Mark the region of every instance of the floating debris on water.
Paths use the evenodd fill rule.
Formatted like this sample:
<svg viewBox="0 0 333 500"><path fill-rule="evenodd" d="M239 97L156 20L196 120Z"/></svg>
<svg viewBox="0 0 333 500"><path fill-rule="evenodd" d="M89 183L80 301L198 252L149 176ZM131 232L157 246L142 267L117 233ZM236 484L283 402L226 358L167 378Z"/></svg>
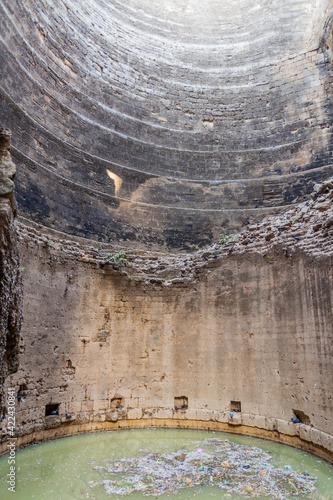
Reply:
<svg viewBox="0 0 333 500"><path fill-rule="evenodd" d="M250 447L234 443L228 440L222 440L215 438L202 441L196 443L197 448L193 451L182 450L171 453L150 453L133 458L123 458L116 460L105 460L103 466L95 466L93 470L103 470L110 474L110 478L90 485L92 487L103 485L107 494L121 496L126 496L134 492L140 492L147 496L159 496L163 494L177 494L181 489L214 486L230 494L244 495L248 497L263 497L282 500L299 496L313 495L316 491L315 483L317 478L310 477L308 473L294 470L288 465L279 468L270 463L271 455L258 447Z"/></svg>

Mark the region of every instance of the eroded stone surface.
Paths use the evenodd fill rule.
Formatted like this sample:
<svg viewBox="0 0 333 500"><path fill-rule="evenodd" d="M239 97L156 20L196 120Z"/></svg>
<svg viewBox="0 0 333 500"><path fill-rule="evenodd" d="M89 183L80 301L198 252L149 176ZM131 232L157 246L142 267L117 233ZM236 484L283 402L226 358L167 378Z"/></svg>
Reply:
<svg viewBox="0 0 333 500"><path fill-rule="evenodd" d="M16 228L14 223L15 211L15 202L13 194L13 179L15 175L15 167L11 160L9 151L10 145L10 131L0 128L0 135L0 418L3 414L5 406L5 395L3 389L4 379L18 369L18 348L22 317L22 285L19 267L19 258L17 246Z"/></svg>

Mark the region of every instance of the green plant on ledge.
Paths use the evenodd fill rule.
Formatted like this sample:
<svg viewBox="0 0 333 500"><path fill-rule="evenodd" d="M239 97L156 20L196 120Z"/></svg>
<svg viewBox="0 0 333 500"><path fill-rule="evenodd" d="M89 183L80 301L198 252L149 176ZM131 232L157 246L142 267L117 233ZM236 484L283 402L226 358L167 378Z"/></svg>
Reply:
<svg viewBox="0 0 333 500"><path fill-rule="evenodd" d="M128 266L127 257L127 255L123 252L119 252L114 255L110 254L107 255L107 262L109 262L116 265L121 265Z"/></svg>
<svg viewBox="0 0 333 500"><path fill-rule="evenodd" d="M235 242L237 239L237 235L227 235L222 233L219 238L221 243L226 244L226 243Z"/></svg>

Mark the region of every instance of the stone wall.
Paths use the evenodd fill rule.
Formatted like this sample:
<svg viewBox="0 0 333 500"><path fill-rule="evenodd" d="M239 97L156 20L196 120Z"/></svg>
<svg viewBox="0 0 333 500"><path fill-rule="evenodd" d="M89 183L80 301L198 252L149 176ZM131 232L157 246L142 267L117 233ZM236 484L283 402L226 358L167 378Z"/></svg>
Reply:
<svg viewBox="0 0 333 500"><path fill-rule="evenodd" d="M16 228L14 220L16 213L15 199L13 193L13 181L16 170L9 153L10 145L10 131L0 128L0 135L0 415L5 414L5 396L3 390L5 378L18 369L19 340L21 332L22 312L22 285L19 267L19 258L17 246Z"/></svg>
<svg viewBox="0 0 333 500"><path fill-rule="evenodd" d="M311 199L292 210L250 226L236 238L224 237L223 242L190 254L128 252L126 256L119 255L119 249L49 231L20 219L20 250L23 258L25 298L23 340L19 372L7 380L20 397L17 404L18 443L94 430L153 425L218 429L263 436L296 445L331 460L333 447L332 350L333 312L332 308L333 206L333 180L316 186ZM231 408L241 409L230 419ZM55 415L48 414L51 408L59 410ZM290 418L298 418L301 422L293 424Z"/></svg>
<svg viewBox="0 0 333 500"><path fill-rule="evenodd" d="M103 0L67 1L4 0L0 7L1 51L0 117L14 132L13 154L19 169L17 195L20 214L42 224L69 233L115 243L127 241L127 245L192 249L197 245L209 243L222 232L238 229L249 219L254 222L267 214L305 199L313 184L328 177L332 162L332 67L323 38L323 31L330 37L332 1L245 0L223 3L213 0L205 3L169 1L152 8L141 1L107 2Z"/></svg>
<svg viewBox="0 0 333 500"><path fill-rule="evenodd" d="M333 461L332 295L333 185L329 177L332 167L332 0L261 0L206 1L204 10L199 0L166 2L77 0L2 0L0 7L0 121L14 130L12 153L18 169L19 243L25 295L22 340L19 344L22 293L14 221L15 208L12 192L14 168L9 155L9 134L2 132L0 147L0 271L0 371L6 387L15 387L17 398L17 444L21 445L48 438L94 430L153 425L219 429L267 437L298 446ZM2 411L0 452L6 451L6 413ZM236 238L229 233L245 226Z"/></svg>

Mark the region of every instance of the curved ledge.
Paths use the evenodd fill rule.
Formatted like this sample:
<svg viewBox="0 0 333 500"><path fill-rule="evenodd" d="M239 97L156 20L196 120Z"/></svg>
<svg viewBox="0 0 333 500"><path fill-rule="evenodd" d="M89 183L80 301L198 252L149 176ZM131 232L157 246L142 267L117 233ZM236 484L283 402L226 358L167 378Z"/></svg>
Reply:
<svg viewBox="0 0 333 500"><path fill-rule="evenodd" d="M270 440L278 443L285 444L315 455L333 464L333 437L304 424L291 424L285 420L271 419L261 416L248 415L244 414L241 419L242 423L235 425L225 422L215 420L212 415L212 420L167 418L146 418L117 420L116 422L102 421L95 421L81 424L69 423L47 429L33 432L16 438L16 447L20 448L41 442L85 433L140 428L171 428L204 430L224 432L243 435ZM0 445L0 456L7 453L7 444L5 440ZM260 421L266 423L266 428L259 427ZM197 410L206 412L206 410ZM252 419L252 425L249 424Z"/></svg>

